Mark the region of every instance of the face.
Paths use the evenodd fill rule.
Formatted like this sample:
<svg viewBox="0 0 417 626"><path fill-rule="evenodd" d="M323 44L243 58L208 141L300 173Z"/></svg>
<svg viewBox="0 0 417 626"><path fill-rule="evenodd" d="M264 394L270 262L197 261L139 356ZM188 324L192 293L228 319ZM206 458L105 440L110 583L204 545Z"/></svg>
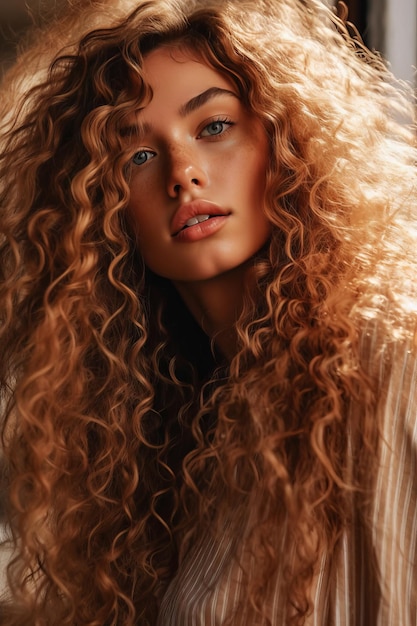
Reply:
<svg viewBox="0 0 417 626"><path fill-rule="evenodd" d="M157 274L173 281L193 282L210 279L244 264L265 244L271 231L263 210L265 175L268 158L268 141L264 130L259 121L245 109L232 82L185 51L172 47L162 47L150 53L144 60L144 75L153 92L152 100L136 115L141 130L132 161L131 188L129 214L135 230L140 251L147 266Z"/></svg>

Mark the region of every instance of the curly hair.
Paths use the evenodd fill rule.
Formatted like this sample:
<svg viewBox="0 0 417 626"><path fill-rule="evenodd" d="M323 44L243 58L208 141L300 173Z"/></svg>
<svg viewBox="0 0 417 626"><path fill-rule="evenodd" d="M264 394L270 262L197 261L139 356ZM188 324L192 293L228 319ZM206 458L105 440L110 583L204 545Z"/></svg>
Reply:
<svg viewBox="0 0 417 626"><path fill-rule="evenodd" d="M416 154L412 102L406 87L395 82L380 58L349 34L349 27L319 0L122 0L115 2L77 1L30 46L4 81L0 201L0 375L4 454L7 464L9 524L16 550L7 571L12 599L3 607L9 624L111 626L155 623L159 599L187 549L203 531L220 534L228 527L234 543L244 530L246 554L258 564L251 575L235 547L246 576L240 604L256 620L269 623L264 601L269 579L282 567L291 624L302 624L311 609L310 586L324 549L334 547L348 521L346 502L363 483L377 440L374 373L363 368L358 347L363 327L369 320L381 326L381 346L413 335L415 323ZM143 56L167 42L184 46L233 81L245 106L259 118L267 132L272 150L265 191L266 212L273 230L269 241L252 262L257 285L247 295L237 324L238 350L230 363L222 363L169 282L154 275L144 266L126 215L129 198L129 165L134 150L122 133L129 117L151 95L143 77ZM349 440L356 444L354 470Z"/></svg>

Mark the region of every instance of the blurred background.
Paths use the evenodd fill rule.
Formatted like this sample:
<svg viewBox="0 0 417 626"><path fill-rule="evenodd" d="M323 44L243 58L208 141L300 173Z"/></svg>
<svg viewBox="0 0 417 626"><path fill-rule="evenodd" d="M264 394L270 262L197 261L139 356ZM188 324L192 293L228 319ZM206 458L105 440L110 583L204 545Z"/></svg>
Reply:
<svg viewBox="0 0 417 626"><path fill-rule="evenodd" d="M416 82L415 69L417 65L417 0L344 0L349 10L349 20L355 24L363 39L368 46L381 52L385 58L389 60L393 71L396 76L403 79ZM39 21L39 17L46 19L56 9L64 4L66 0L0 0L0 77L5 70L13 60L18 42L33 20Z"/></svg>

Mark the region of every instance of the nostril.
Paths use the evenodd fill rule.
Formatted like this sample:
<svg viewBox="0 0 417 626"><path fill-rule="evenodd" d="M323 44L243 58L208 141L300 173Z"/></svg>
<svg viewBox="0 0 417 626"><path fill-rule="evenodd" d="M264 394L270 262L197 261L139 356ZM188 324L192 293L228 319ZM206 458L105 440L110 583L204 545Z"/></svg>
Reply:
<svg viewBox="0 0 417 626"><path fill-rule="evenodd" d="M180 191L182 187L183 186L179 183L178 183L173 186L173 190L176 195L179 194ZM199 180L196 178L192 178L190 181L191 184L195 186L199 186L200 184Z"/></svg>

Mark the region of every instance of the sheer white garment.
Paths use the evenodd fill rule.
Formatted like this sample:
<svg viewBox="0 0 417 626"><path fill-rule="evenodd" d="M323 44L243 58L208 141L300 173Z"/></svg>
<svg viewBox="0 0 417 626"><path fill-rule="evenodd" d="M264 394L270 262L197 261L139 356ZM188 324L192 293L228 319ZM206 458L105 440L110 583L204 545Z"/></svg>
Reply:
<svg viewBox="0 0 417 626"><path fill-rule="evenodd" d="M404 343L389 347L390 363L386 367L384 358L369 361L370 369L377 363L380 384L379 415L382 431L379 451L378 468L373 490L367 506L368 525L355 521L345 534L337 550L332 554L323 555L319 574L316 578L313 592L314 610L305 623L309 626L417 626L417 362L412 350ZM242 572L232 554L231 546L226 533L224 540L216 544L208 537L204 537L188 553L162 599L157 626L221 626L230 615L233 626L255 626L254 622L236 608L242 581ZM279 575L268 603L272 626L284 626L283 600L280 596ZM364 341L364 352L369 355L377 354L376 338L367 332Z"/></svg>

